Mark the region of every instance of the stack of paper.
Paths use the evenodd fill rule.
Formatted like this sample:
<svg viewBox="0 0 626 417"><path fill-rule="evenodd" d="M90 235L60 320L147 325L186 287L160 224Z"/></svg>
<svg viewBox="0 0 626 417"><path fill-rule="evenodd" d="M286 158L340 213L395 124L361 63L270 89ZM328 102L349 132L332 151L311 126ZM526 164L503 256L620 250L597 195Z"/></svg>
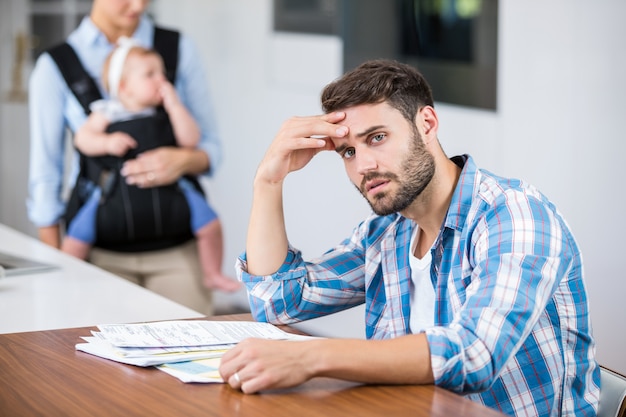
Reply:
<svg viewBox="0 0 626 417"><path fill-rule="evenodd" d="M250 337L281 340L300 340L307 337L287 333L268 323L237 321L190 321L181 320L149 323L98 325L99 332L92 332L92 336L82 338L87 343L80 343L75 346L77 350L119 362L139 366L154 366L186 382L223 382L217 371L221 356L238 342Z"/></svg>

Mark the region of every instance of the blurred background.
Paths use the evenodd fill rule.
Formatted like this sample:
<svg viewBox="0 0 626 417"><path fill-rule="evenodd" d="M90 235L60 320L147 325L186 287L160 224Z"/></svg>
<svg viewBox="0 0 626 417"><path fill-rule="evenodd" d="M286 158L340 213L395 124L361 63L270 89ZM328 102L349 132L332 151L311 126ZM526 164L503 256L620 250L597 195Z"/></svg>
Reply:
<svg viewBox="0 0 626 417"><path fill-rule="evenodd" d="M211 201L222 219L225 235L225 266L229 271L244 248L253 177L258 163L284 118L320 113L319 94L323 86L366 58L392 57L417 65L432 83L440 122L440 140L447 154L471 153L478 165L501 175L521 178L536 185L560 207L583 249L599 362L626 373L626 309L622 303L626 292L626 275L622 262L626 229L623 219L625 201L620 162L625 153L623 120L626 108L626 25L626 3L622 0L436 0L152 0L151 13L160 25L181 29L194 40L205 64L225 152L224 165L214 178L205 182ZM28 135L27 80L34 61L40 51L64 38L90 10L90 0L0 0L0 222L35 237L35 231L26 216L29 139ZM311 258L342 240L370 210L348 181L338 156L330 153L318 156L308 168L289 177L285 191L287 226L291 242ZM359 309L323 322L323 326L337 326L361 334L362 318ZM231 295L215 294L220 312L248 310L244 292Z"/></svg>

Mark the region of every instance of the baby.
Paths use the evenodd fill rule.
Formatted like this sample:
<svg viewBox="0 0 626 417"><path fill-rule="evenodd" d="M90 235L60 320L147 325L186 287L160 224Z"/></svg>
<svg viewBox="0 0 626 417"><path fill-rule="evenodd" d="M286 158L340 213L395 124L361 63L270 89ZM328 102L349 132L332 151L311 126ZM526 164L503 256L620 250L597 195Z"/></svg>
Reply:
<svg viewBox="0 0 626 417"><path fill-rule="evenodd" d="M132 40L125 38L106 60L103 71L103 81L111 99L94 101L90 107L92 111L86 121L75 134L74 141L76 148L86 157L110 161L116 159L115 166L121 167L123 160L157 146L168 145L193 148L198 145L201 133L196 121L180 100L173 85L166 79L163 60L156 51L138 46ZM174 186L174 192L183 194L189 209L190 227L196 239L206 287L228 291L235 291L241 287L238 282L222 273L222 234L219 219L202 194L197 183L182 177ZM114 173L118 181L104 180L92 185L90 196L70 222L62 246L63 251L83 259L87 259L92 245L96 242L98 210L106 210L102 204L115 186L126 186L130 193L139 191L125 184L121 185L119 175ZM169 120L167 129L134 129L134 137L123 131L115 131L116 126L123 128L124 122L156 117L159 106L163 108ZM145 188L157 192L162 189L164 195L172 186ZM169 143L155 137L160 137L170 132ZM124 216L109 214L116 219ZM125 210L133 210L132 203ZM159 208L150 210L159 212Z"/></svg>

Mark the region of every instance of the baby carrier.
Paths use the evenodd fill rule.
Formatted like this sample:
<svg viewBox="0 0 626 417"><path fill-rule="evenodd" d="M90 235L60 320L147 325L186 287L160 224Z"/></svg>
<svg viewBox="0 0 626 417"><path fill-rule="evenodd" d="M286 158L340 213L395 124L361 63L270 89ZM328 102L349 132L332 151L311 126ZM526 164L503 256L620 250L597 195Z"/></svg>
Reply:
<svg viewBox="0 0 626 417"><path fill-rule="evenodd" d="M64 219L67 226L89 197L95 186L100 186L102 193L97 212L95 246L115 251L132 252L163 249L180 244L192 238L189 207L183 193L176 184L143 189L126 183L120 172L124 161L135 158L141 152L163 146L176 146L173 130L165 110L160 106L156 115L112 123L107 127L107 132L120 130L130 134L138 142L138 147L131 150L122 158L113 156L89 157L79 152L79 173L68 203ZM101 94L94 80L86 71L69 44L63 43L47 51L58 66L67 84L87 114L91 113L88 105L101 98ZM178 58L178 47L179 33L156 27L154 35L154 48L163 56L168 80L174 83ZM195 177L186 177L201 193L202 189Z"/></svg>

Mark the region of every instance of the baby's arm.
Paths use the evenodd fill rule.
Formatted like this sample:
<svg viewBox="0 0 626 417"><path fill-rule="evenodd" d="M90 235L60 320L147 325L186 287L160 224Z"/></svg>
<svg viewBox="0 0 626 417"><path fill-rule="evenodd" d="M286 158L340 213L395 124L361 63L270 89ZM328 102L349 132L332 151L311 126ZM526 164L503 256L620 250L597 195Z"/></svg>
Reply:
<svg viewBox="0 0 626 417"><path fill-rule="evenodd" d="M177 144L182 147L190 148L194 148L198 145L200 138L200 128L191 114L179 99L174 87L171 83L165 82L161 89L161 93L163 98L163 105L170 119L174 132Z"/></svg>
<svg viewBox="0 0 626 417"><path fill-rule="evenodd" d="M106 129L110 121L101 113L97 112L92 112L89 116L86 121L77 131L74 137L74 143L77 149L86 156L96 156L113 155L121 157L127 153L129 149L135 148L137 145L136 141L129 135L122 132L106 133Z"/></svg>

